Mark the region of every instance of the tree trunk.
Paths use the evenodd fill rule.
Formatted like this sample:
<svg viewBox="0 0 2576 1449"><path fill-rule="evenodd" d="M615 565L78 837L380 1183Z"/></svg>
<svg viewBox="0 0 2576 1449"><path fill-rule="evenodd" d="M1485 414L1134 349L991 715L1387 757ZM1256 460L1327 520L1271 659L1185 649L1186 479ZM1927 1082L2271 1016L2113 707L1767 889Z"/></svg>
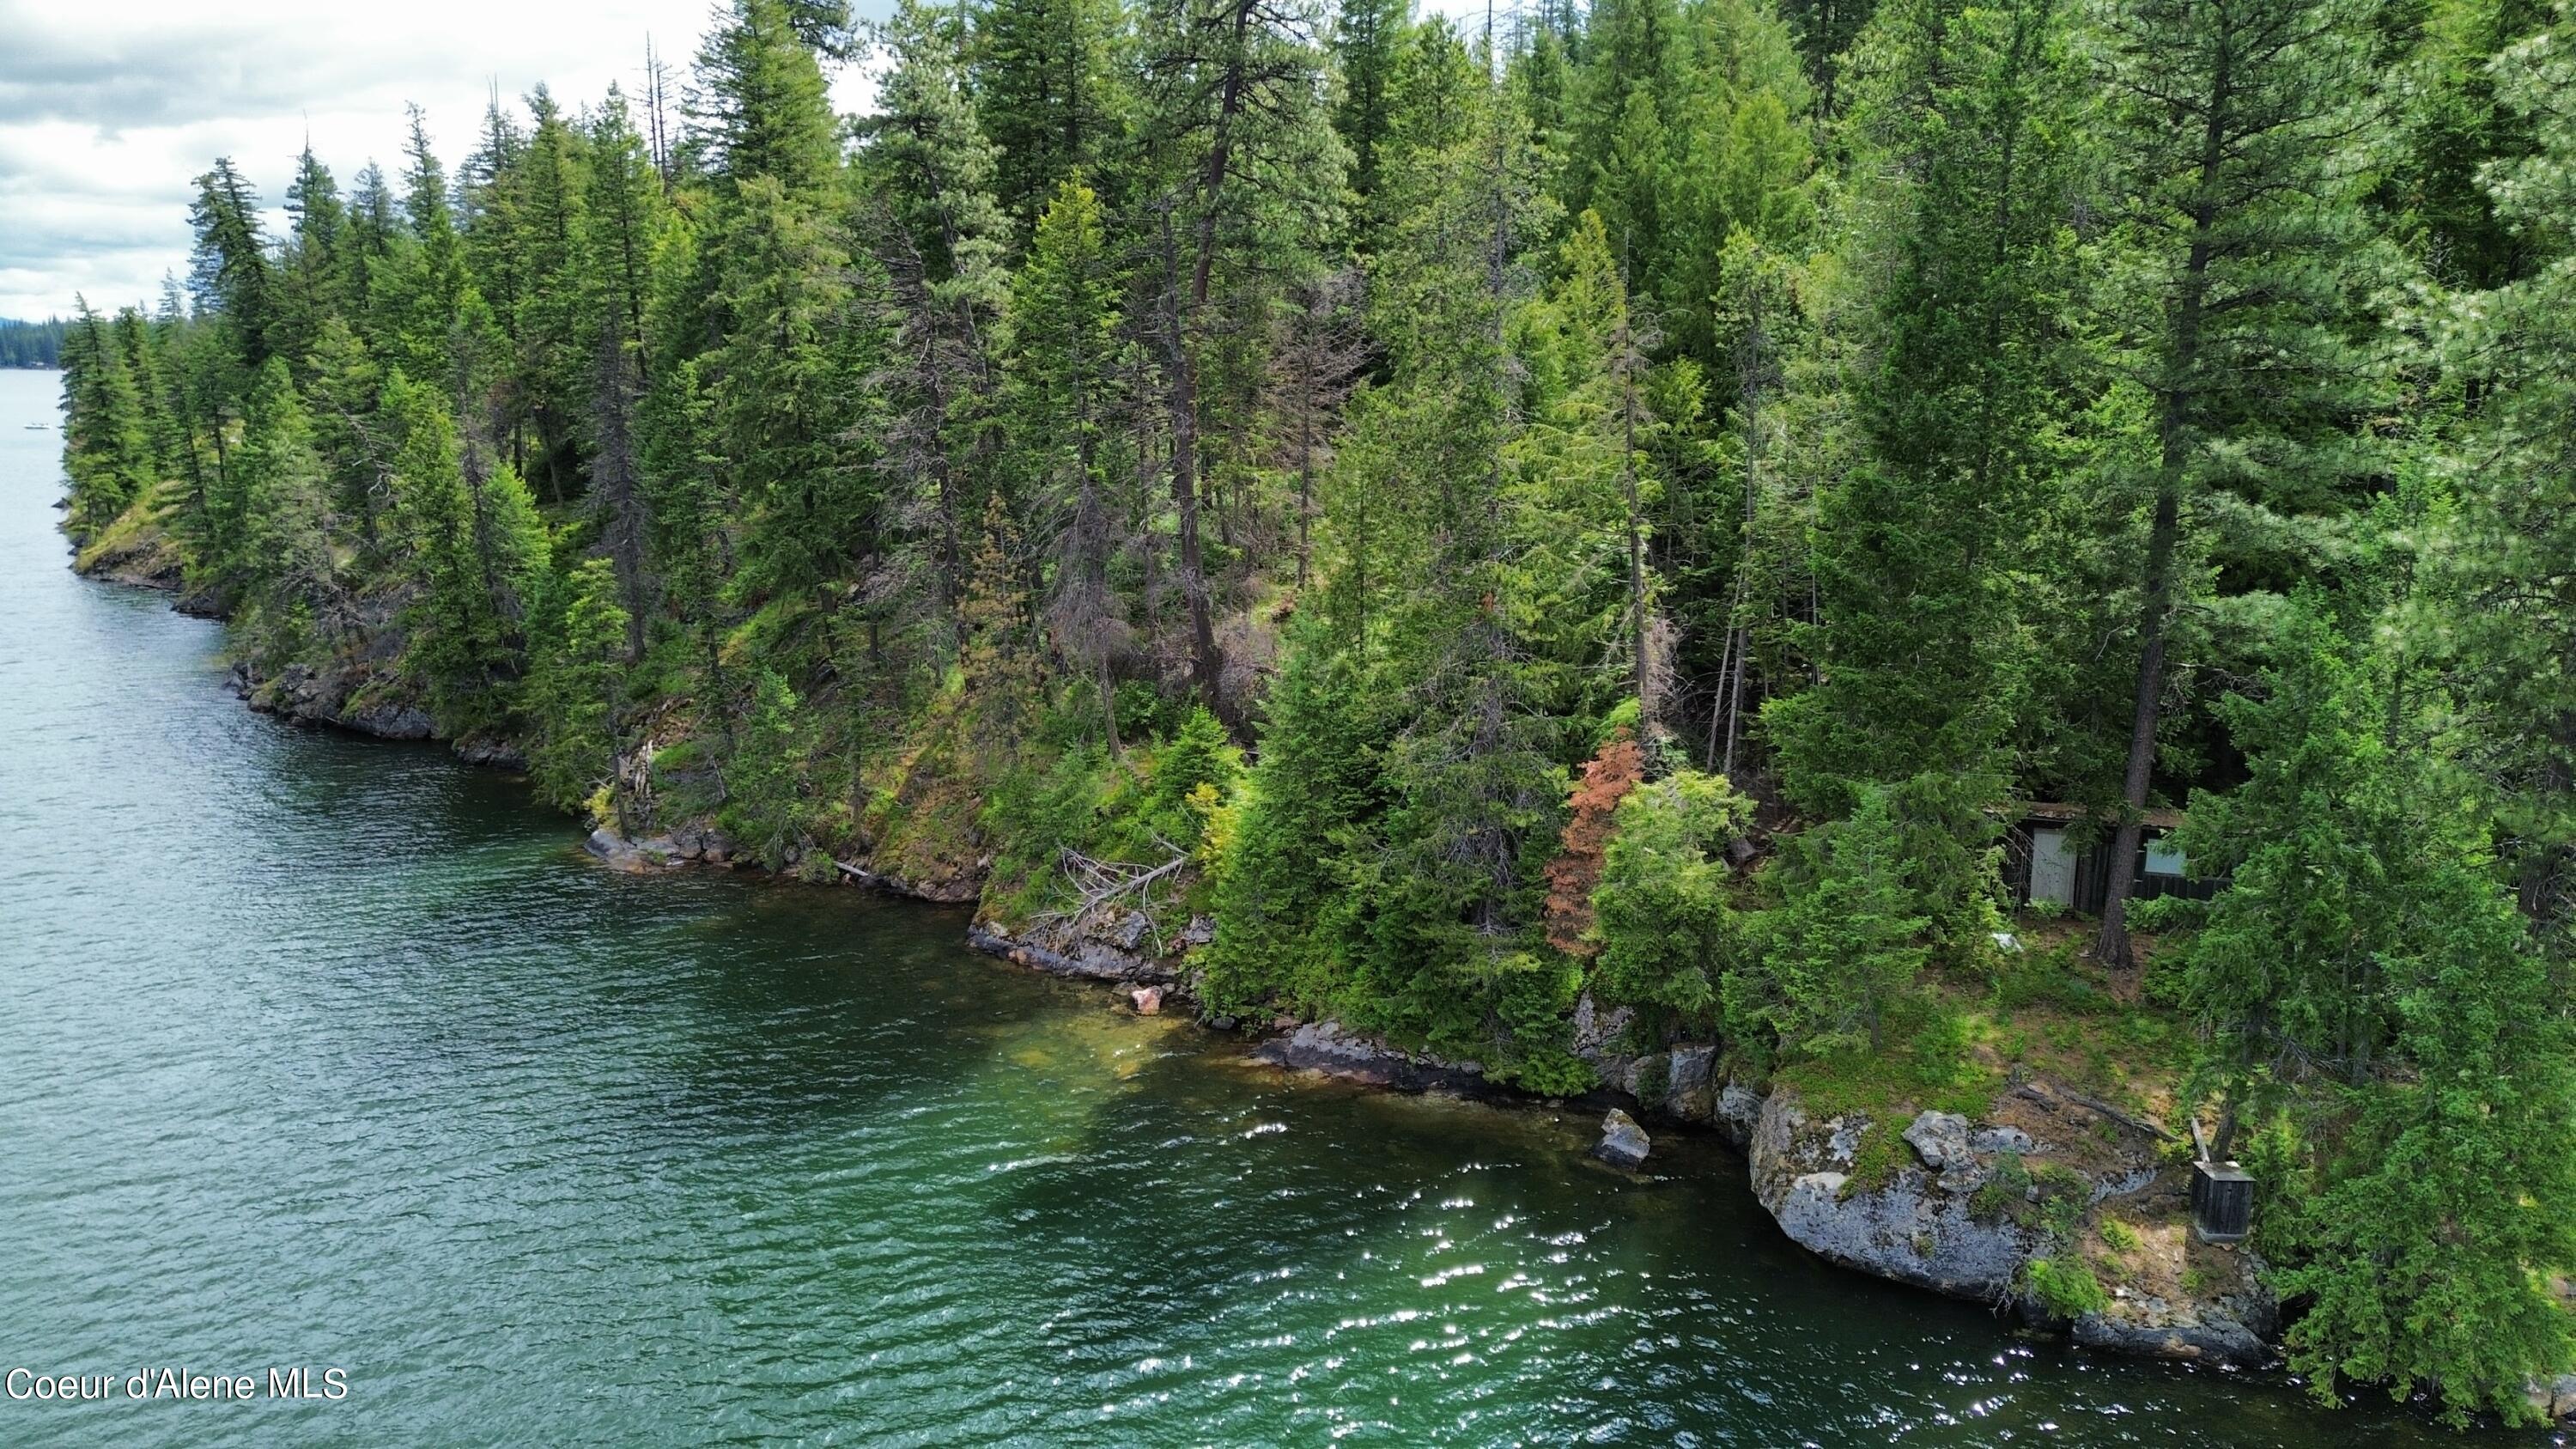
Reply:
<svg viewBox="0 0 2576 1449"><path fill-rule="evenodd" d="M1167 214L1164 233L1166 278L1165 339L1169 376L1167 408L1172 435L1170 490L1177 513L1177 551L1181 586L1190 617L1193 683L1210 711L1226 718L1220 688L1221 660L1213 632L1208 585L1204 574L1199 518L1195 376L1185 334L1182 296L1178 286L1176 246ZM1203 265L1196 286L1206 284Z"/></svg>
<svg viewBox="0 0 2576 1449"><path fill-rule="evenodd" d="M2198 160L2198 185L2191 204L2191 242L2169 315L2170 334L2158 384L2160 451L2156 505L2150 536L2141 613L2141 653L2123 787L2123 812L2113 837L2108 887L2095 956L2105 965L2125 971L2136 964L2125 922L2127 894L2134 886L2162 692L2174 567L2189 446L2188 432L2214 244L2218 184L2227 152L2233 89L2227 51L2222 47L2213 76Z"/></svg>
<svg viewBox="0 0 2576 1449"><path fill-rule="evenodd" d="M2124 808L2111 843L2110 875L2095 953L2106 966L2127 969L2135 963L2124 919L2126 902L2136 880L2137 858L2143 835L2142 814L2150 782L2161 695L2169 608L2171 560L2179 530L2179 490L2177 478L2161 485L2150 538L2146 594L2140 617L2144 642L2133 704L2131 734L2123 788Z"/></svg>

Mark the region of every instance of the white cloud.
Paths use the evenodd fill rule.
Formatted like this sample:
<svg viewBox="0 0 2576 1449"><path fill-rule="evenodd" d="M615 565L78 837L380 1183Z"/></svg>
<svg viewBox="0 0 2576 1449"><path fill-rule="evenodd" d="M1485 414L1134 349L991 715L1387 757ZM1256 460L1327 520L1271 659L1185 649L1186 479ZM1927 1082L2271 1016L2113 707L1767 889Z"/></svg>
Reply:
<svg viewBox="0 0 2576 1449"><path fill-rule="evenodd" d="M647 36L675 70L684 71L713 12L707 0L443 0L435 5L344 0L119 0L0 0L0 316L38 317L70 311L76 291L103 308L157 298L163 272L186 270L191 182L217 155L230 155L275 208L307 136L344 186L370 158L398 173L407 101L424 106L439 153L452 169L470 149L492 89L512 102L542 81L569 107L595 101L613 80L640 98ZM835 98L846 107L865 103L866 79L853 73L836 81Z"/></svg>

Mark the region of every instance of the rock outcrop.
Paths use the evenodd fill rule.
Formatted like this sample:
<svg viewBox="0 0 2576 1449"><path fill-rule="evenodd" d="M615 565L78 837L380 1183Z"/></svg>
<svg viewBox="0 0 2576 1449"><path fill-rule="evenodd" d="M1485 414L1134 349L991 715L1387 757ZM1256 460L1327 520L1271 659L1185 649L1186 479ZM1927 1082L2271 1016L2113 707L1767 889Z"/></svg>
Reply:
<svg viewBox="0 0 2576 1449"><path fill-rule="evenodd" d="M2251 1366L2270 1360L2272 1351L2263 1334L2276 1328L2276 1315L2267 1302L2232 1294L2207 1302L2174 1302L2158 1296L2115 1301L2108 1309L2076 1318L2070 1330L2073 1340L2084 1347L2142 1357ZM2264 1328L2262 1333L2246 1321L2249 1317Z"/></svg>
<svg viewBox="0 0 2576 1449"><path fill-rule="evenodd" d="M1020 964L1056 974L1109 982L1173 986L1181 980L1179 956L1161 949L1170 944L1155 937L1150 919L1136 911L1087 932L1062 921L1031 928L1016 936L998 922L977 922L969 931L970 945Z"/></svg>
<svg viewBox="0 0 2576 1449"><path fill-rule="evenodd" d="M688 825L671 832L644 837L630 837L605 827L595 829L585 841L587 851L613 868L639 873L678 868L687 864L728 865L735 858L732 843L718 831L701 825Z"/></svg>
<svg viewBox="0 0 2576 1449"><path fill-rule="evenodd" d="M1473 1093L1487 1089L1481 1063L1451 1061L1427 1054L1402 1051L1380 1040L1347 1030L1335 1021L1300 1024L1287 1034L1265 1041L1253 1052L1256 1058L1286 1068L1316 1071L1349 1080L1409 1091L1450 1090Z"/></svg>
<svg viewBox="0 0 2576 1449"><path fill-rule="evenodd" d="M1815 1123L1792 1093L1779 1092L1764 1102L1748 1151L1755 1194L1789 1237L1830 1262L1951 1295L1999 1304L2011 1297L2019 1271L2034 1251L2033 1235L2009 1215L1981 1213L1968 1194L1942 1190L1929 1159L1940 1157L1944 1173L1979 1166L1968 1146L1966 1119L1926 1112L1905 1134L1925 1161L1903 1167L1882 1183L1860 1182L1853 1175L1864 1136L1892 1128L1861 1118L1836 1117Z"/></svg>

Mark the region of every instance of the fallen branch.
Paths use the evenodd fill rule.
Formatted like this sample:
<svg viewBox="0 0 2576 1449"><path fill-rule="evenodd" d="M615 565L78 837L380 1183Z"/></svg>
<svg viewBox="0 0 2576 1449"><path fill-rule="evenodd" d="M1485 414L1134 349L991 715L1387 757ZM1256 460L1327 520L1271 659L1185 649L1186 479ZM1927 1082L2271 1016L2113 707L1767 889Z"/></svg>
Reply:
<svg viewBox="0 0 2576 1449"><path fill-rule="evenodd" d="M2065 1100L2094 1111L2139 1132L2150 1135L2164 1142L2176 1142L2182 1140L2159 1124L2135 1116L2106 1102L2060 1086L2057 1091Z"/></svg>
<svg viewBox="0 0 2576 1449"><path fill-rule="evenodd" d="M1172 858L1159 866L1148 868L1120 862L1101 862L1068 847L1059 847L1059 865L1078 893L1079 901L1069 910L1044 913L1036 919L1081 922L1114 900L1129 893L1146 891L1154 882L1172 875L1191 859L1176 849Z"/></svg>

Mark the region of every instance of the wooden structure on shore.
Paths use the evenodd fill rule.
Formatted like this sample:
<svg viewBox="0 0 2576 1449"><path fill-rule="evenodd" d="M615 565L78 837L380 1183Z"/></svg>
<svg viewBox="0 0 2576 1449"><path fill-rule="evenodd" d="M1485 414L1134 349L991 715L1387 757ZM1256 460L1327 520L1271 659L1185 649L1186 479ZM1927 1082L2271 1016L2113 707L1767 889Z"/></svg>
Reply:
<svg viewBox="0 0 2576 1449"><path fill-rule="evenodd" d="M2015 802L2002 809L2006 818L2004 879L2017 905L2050 905L2085 914L2098 914L2108 900L2111 824L2079 805L2054 802ZM2155 809L2146 811L2130 899L2149 899L2172 894L2204 900L2215 895L2224 882L2194 878L2184 855L2170 843L2169 835L2183 823L2181 810Z"/></svg>

